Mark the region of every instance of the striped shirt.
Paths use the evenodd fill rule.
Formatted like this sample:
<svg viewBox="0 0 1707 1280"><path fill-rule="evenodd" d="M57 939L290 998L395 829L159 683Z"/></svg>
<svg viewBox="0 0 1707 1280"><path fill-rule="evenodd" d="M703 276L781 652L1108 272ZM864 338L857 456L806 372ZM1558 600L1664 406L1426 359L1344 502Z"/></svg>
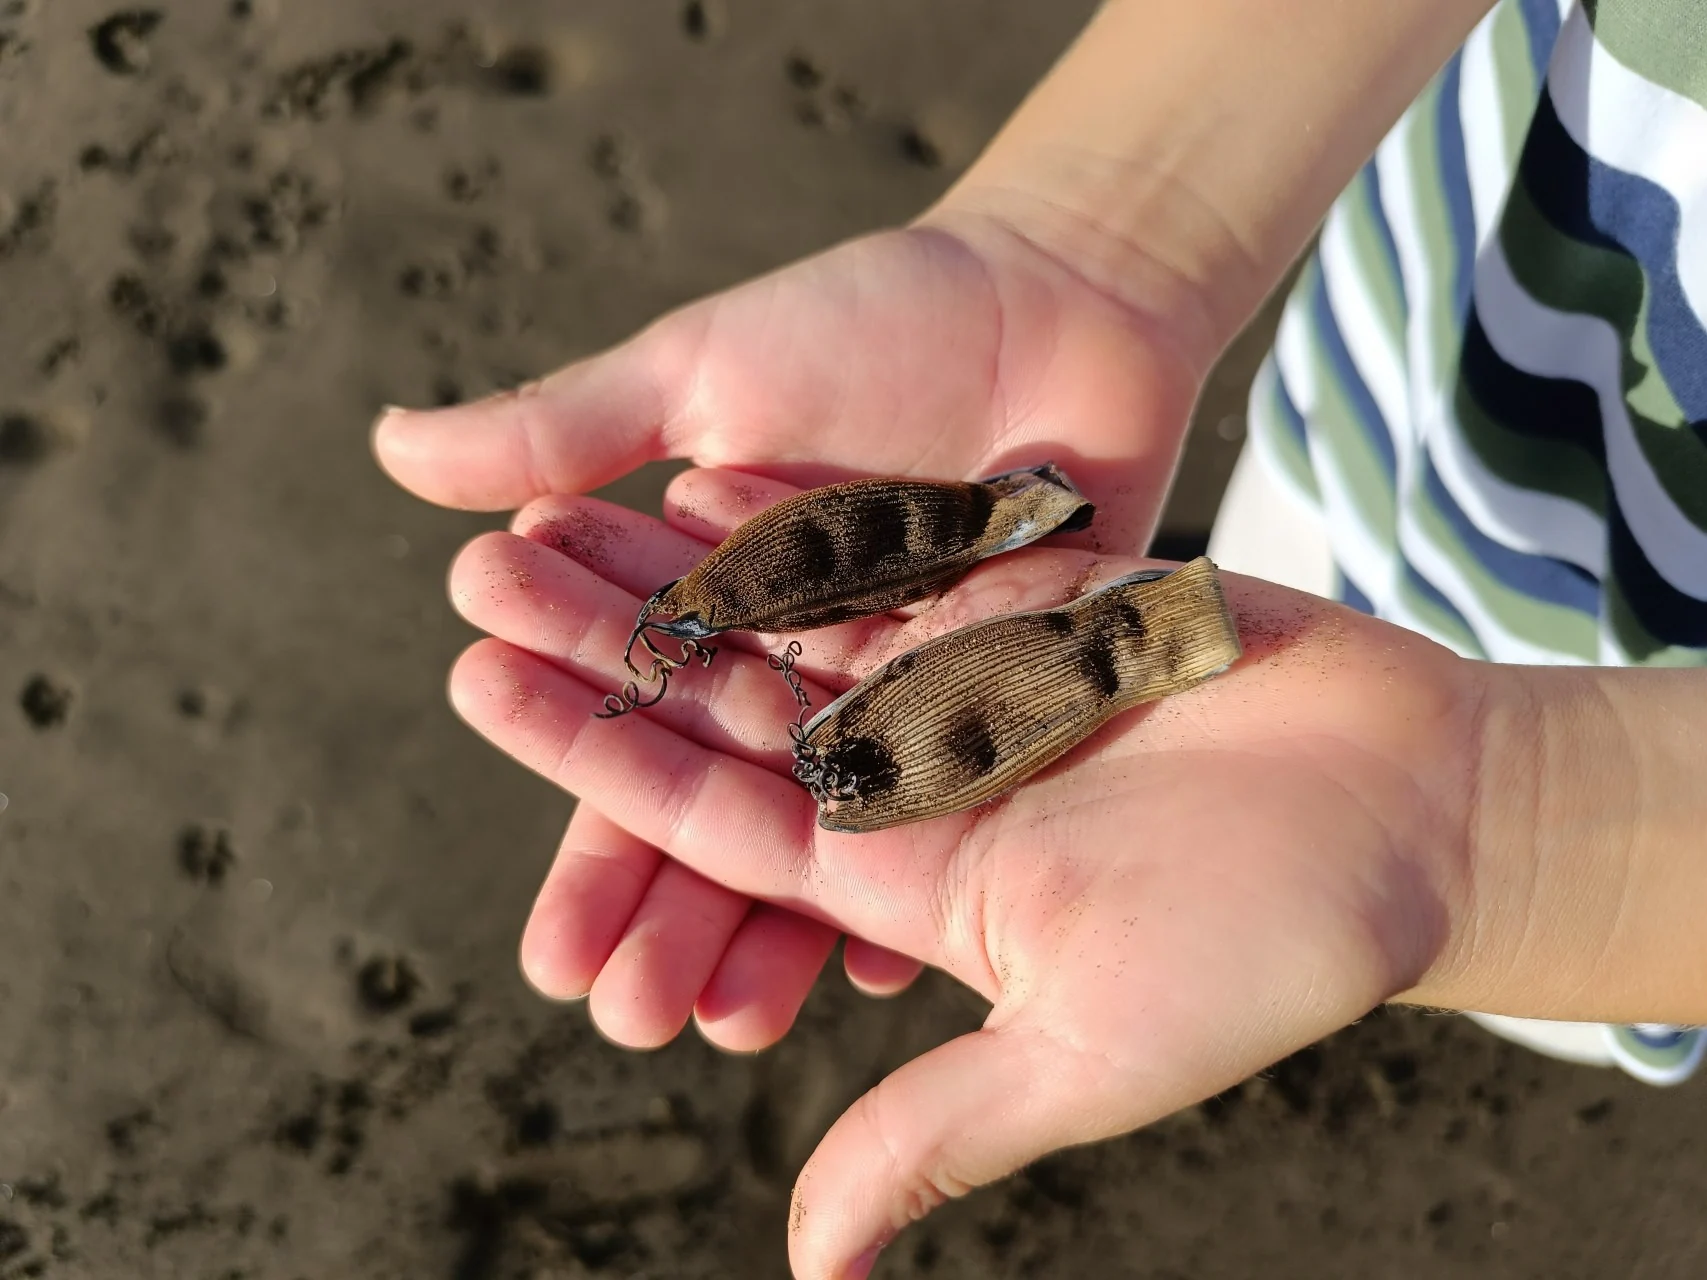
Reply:
<svg viewBox="0 0 1707 1280"><path fill-rule="evenodd" d="M1334 206L1285 309L1275 345L1252 390L1251 437L1259 456L1288 487L1322 511L1345 602L1434 638L1466 657L1516 663L1707 666L1707 5L1700 0L1501 0L1406 113ZM1609 1032L1649 1079L1682 1072L1702 1056L1694 1034L1647 1026Z"/></svg>

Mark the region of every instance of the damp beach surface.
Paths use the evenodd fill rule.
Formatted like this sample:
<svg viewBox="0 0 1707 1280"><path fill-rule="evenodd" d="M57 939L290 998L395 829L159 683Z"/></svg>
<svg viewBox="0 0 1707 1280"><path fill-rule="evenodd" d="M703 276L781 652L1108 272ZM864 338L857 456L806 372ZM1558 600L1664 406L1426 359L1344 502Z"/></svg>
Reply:
<svg viewBox="0 0 1707 1280"><path fill-rule="evenodd" d="M604 1043L579 1007L548 1006L517 975L516 938L572 802L477 741L443 705L445 667L470 637L444 600L445 565L464 540L499 521L427 509L389 485L370 461L366 431L381 405L446 403L508 387L619 339L667 308L867 229L908 219L944 189L1090 14L1091 0L581 0L410 0L0 0L0 888L0 1277L440 1277L784 1277L789 1185L821 1132L875 1077L981 1020L978 1002L942 980L876 1003L827 976L784 1044L752 1059L720 1055L693 1037L643 1056ZM1534 1276L1629 1272L1638 1256L1677 1275L1707 1274L1701 1089L1664 1092L1535 1058L1447 1017L1376 1015L1235 1091L1132 1138L1058 1156L941 1212L895 1247L880 1277ZM1261 337L1244 340L1204 401L1167 531L1175 547L1202 533L1238 437L1241 389ZM656 510L669 468L658 467L606 495ZM565 528L568 544L618 551L602 526Z"/></svg>

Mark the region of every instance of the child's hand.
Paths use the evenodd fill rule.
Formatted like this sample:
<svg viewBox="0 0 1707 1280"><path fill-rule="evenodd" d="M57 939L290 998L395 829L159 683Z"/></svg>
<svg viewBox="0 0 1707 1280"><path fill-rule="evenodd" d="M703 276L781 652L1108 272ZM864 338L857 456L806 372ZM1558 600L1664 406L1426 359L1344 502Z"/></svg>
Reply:
<svg viewBox="0 0 1707 1280"><path fill-rule="evenodd" d="M671 457L771 474L802 486L875 473L968 479L1046 460L1057 461L1099 508L1093 542L1106 550L1141 551L1155 526L1208 353L1190 363L1167 325L1099 291L1030 241L992 220L961 214L949 229L922 226L868 237L671 314L626 343L514 393L435 413L393 413L379 423L375 444L380 461L399 482L430 501L472 509L513 509L541 495L588 492L653 459Z"/></svg>
<svg viewBox="0 0 1707 1280"><path fill-rule="evenodd" d="M790 1226L794 1267L803 1279L861 1273L854 1261L941 1200L1058 1148L1127 1131L1228 1086L1404 991L1427 1000L1452 987L1471 884L1467 828L1477 776L1481 669L1411 634L1320 600L1252 580L1226 579L1248 654L1231 672L1185 695L1127 713L1031 783L986 809L866 836L833 835L815 827L815 803L789 775L792 696L751 637L731 637L711 668L683 670L657 708L609 722L591 715L624 677L620 652L640 599L703 555L710 541L789 490L748 476L708 470L683 476L666 502L675 529L586 498L545 498L522 512L515 534L488 534L469 546L452 572L452 595L469 621L495 635L467 652L451 678L454 704L482 734L584 801L527 930L525 964L546 991L590 995L598 1025L623 1044L661 1044L693 1014L713 1042L750 1051L778 1037L792 1018L839 930L869 941L856 963L908 976L902 956L947 970L994 1003L985 1029L937 1049L890 1076L835 1125L801 1176ZM817 707L894 652L982 615L1052 605L1136 566L1134 560L1038 548L992 561L910 622L879 618L807 635L800 667Z"/></svg>

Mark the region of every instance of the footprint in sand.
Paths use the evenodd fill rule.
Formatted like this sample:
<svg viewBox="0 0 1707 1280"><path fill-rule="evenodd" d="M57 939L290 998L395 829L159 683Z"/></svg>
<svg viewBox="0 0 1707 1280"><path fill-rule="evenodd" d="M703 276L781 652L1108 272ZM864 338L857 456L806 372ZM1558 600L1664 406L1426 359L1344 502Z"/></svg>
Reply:
<svg viewBox="0 0 1707 1280"><path fill-rule="evenodd" d="M643 173L639 151L631 139L615 133L604 133L596 138L588 154L588 165L606 187L605 215L607 223L616 231L626 236L656 233L666 221L667 203L662 193Z"/></svg>
<svg viewBox="0 0 1707 1280"><path fill-rule="evenodd" d="M937 169L943 165L943 155L941 147L918 125L910 125L903 128L898 135L898 148L904 159L913 164L925 169Z"/></svg>
<svg viewBox="0 0 1707 1280"><path fill-rule="evenodd" d="M36 465L71 443L69 434L52 421L37 414L22 412L0 412L0 468L20 468Z"/></svg>
<svg viewBox="0 0 1707 1280"><path fill-rule="evenodd" d="M451 1225L464 1235L463 1256L455 1274L473 1276L523 1275L655 1274L638 1266L646 1260L646 1215L663 1214L679 1221L682 1203L719 1185L719 1172L711 1148L702 1136L685 1128L638 1126L561 1136L549 1151L527 1152L453 1181L449 1189Z"/></svg>
<svg viewBox="0 0 1707 1280"><path fill-rule="evenodd" d="M845 133L864 117L866 110L865 98L856 87L845 83L832 82L820 62L810 54L797 50L786 58L783 65L784 78L794 91L794 113L800 123L812 128L821 128L833 133Z"/></svg>
<svg viewBox="0 0 1707 1280"><path fill-rule="evenodd" d="M137 75L147 70L151 61L150 40L165 18L159 10L145 9L128 9L117 12L90 28L89 37L95 57L110 72L120 75Z"/></svg>
<svg viewBox="0 0 1707 1280"><path fill-rule="evenodd" d="M721 36L727 25L726 12L720 0L686 0L681 9L680 21L683 32L691 41L704 42Z"/></svg>
<svg viewBox="0 0 1707 1280"><path fill-rule="evenodd" d="M173 932L164 951L167 978L208 1015L234 1035L287 1049L330 1076L345 1066L350 1046L379 1032L374 1022L383 1012L403 1006L430 986L417 963L407 961L407 980L395 966L378 975L361 965L353 967L337 958L350 953L350 924L314 907L289 908L259 889L265 882L243 882L228 868L228 892L203 896ZM360 949L363 954L394 955L396 950L375 942ZM398 1024L397 1036L408 1036L407 1024Z"/></svg>
<svg viewBox="0 0 1707 1280"><path fill-rule="evenodd" d="M485 69L484 83L488 91L512 97L542 97L551 94L556 77L555 60L548 50L538 46L522 45L510 48L497 56L490 67Z"/></svg>
<svg viewBox="0 0 1707 1280"><path fill-rule="evenodd" d="M237 863L238 859L230 831L223 826L198 824L186 828L179 838L179 864L184 873L192 879L216 887L222 884Z"/></svg>
<svg viewBox="0 0 1707 1280"><path fill-rule="evenodd" d="M27 681L19 695L19 705L30 724L39 731L62 726L68 719L75 700L75 692L70 684L45 674L37 674Z"/></svg>
<svg viewBox="0 0 1707 1280"><path fill-rule="evenodd" d="M180 392L165 395L154 408L153 425L163 438L177 448L188 451L201 447L206 441L206 426L211 416L207 402L199 396Z"/></svg>

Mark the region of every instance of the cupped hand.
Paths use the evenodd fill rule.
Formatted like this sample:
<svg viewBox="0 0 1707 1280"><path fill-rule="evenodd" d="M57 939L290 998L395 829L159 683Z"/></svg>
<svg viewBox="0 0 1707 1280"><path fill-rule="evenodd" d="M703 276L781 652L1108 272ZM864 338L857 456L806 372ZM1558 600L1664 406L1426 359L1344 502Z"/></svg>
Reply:
<svg viewBox="0 0 1707 1280"><path fill-rule="evenodd" d="M631 340L519 390L439 412L390 412L375 429L379 461L401 484L431 501L462 508L510 511L541 495L586 493L653 459L676 458L764 474L802 485L875 474L967 479L1049 459L1059 463L1100 509L1091 545L1110 551L1141 552L1153 531L1179 453L1185 422L1212 353L1195 349L1182 335L1201 331L1196 317L1170 317L1109 296L1018 232L990 218L944 215L939 221L869 236L669 314Z"/></svg>
<svg viewBox="0 0 1707 1280"><path fill-rule="evenodd" d="M763 477L718 470L686 473L666 500L667 526L585 497L546 497L520 512L514 532L476 539L453 569L452 596L472 623L491 633L456 665L450 693L462 716L503 749L583 800L525 937L524 960L539 985L560 994L590 993L598 1025L624 1043L661 1043L693 1015L713 1042L754 1049L785 1030L838 931L867 941L849 963L879 988L904 982L918 963L946 970L992 1002L985 1026L910 1063L879 1084L834 1125L800 1177L790 1221L791 1258L801 1280L864 1274L876 1247L941 1201L1060 1147L1123 1133L1229 1086L1396 995L1433 999L1464 961L1474 879L1468 865L1484 675L1427 640L1316 598L1231 575L1225 580L1247 654L1230 672L1188 693L1126 713L1008 798L971 812L864 836L826 833L788 767L793 696L762 654L779 639L731 637L711 668L682 671L658 707L612 721L592 716L624 676L620 654L639 599L695 561L726 530L790 490ZM1138 565L1133 559L1042 546L989 562L911 619L883 617L807 635L799 665L808 695L820 706L865 671L933 634L990 614L1056 604Z"/></svg>
<svg viewBox="0 0 1707 1280"><path fill-rule="evenodd" d="M510 510L542 496L585 493L650 460L672 457L806 483L873 473L972 478L1047 459L1060 463L1098 506L1094 545L1140 551L1154 528L1207 354L1178 336L1202 331L1198 316L1170 319L1134 297L1112 298L1009 224L987 216L943 213L910 228L863 238L665 317L631 340L512 393L438 412L389 412L375 429L375 453L394 479L426 499L455 507ZM749 969L788 974L802 996L835 941L830 928L748 900L618 836L592 805L580 806L546 895L621 928L629 919L619 903L669 901L677 917L703 923L702 967L713 965L730 921L742 922L717 984L626 1007L611 979L593 995L611 1036L636 1046L661 1043L679 1031L693 1005L707 1032L733 1048L768 1044L792 1019L789 997L764 1008L717 994ZM537 960L530 940L523 955L534 982L555 995L583 994L607 967L600 940L588 955ZM874 995L900 990L918 966L854 939L843 952L850 978ZM606 887L614 876L628 883L616 900L591 899L579 887L585 879ZM642 956L629 985L654 991ZM683 569L705 549L696 543L678 561ZM677 936L677 957L693 949Z"/></svg>

